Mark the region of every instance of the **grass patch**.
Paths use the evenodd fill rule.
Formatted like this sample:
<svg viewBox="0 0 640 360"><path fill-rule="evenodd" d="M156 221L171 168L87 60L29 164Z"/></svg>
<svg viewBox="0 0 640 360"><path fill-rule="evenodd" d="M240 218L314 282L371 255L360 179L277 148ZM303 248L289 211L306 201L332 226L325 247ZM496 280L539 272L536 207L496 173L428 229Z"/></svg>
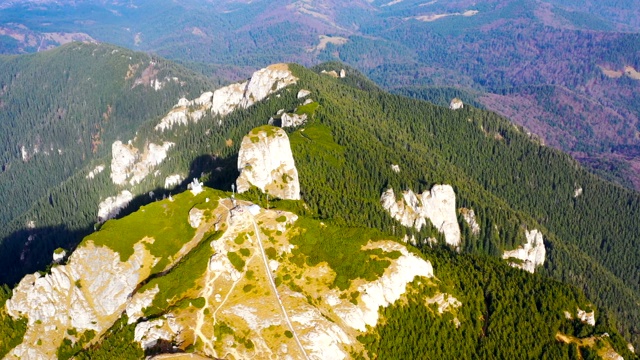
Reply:
<svg viewBox="0 0 640 360"><path fill-rule="evenodd" d="M380 277L391 263L388 259L399 258L398 252L386 253L380 249L368 250L360 249L371 240L378 240L386 237L376 229L350 228L343 228L335 226L321 226L319 221L303 218L297 223L301 230L299 235L293 237L290 242L298 247L291 252L294 256L293 262L297 264L303 262L310 266L315 266L325 261L336 273L336 277L332 286L336 286L342 291L349 287L351 280L361 278L369 281L373 281Z"/></svg>
<svg viewBox="0 0 640 360"><path fill-rule="evenodd" d="M234 239L234 243L236 243L238 245L242 245L244 243L245 239L245 233L241 233Z"/></svg>
<svg viewBox="0 0 640 360"><path fill-rule="evenodd" d="M161 314L165 312L167 308L176 304L182 299L189 290L195 288L197 279L206 271L210 257L213 253L210 243L214 239L220 237L222 232L207 233L202 241L177 264L165 275L161 277L153 278L138 290L140 292L153 288L157 285L159 290L150 307L144 310L144 313L147 317Z"/></svg>
<svg viewBox="0 0 640 360"><path fill-rule="evenodd" d="M296 113L297 114L299 115L306 114L310 117L313 116L320 105L318 102L312 102L306 105L302 105L297 108Z"/></svg>
<svg viewBox="0 0 640 360"><path fill-rule="evenodd" d="M241 248L239 251L241 255L245 257L249 257L251 252L250 251L249 249L245 248Z"/></svg>
<svg viewBox="0 0 640 360"><path fill-rule="evenodd" d="M190 301L193 306L199 309L201 309L205 306L206 302L203 296Z"/></svg>
<svg viewBox="0 0 640 360"><path fill-rule="evenodd" d="M185 243L193 238L195 231L188 223L189 211L196 205L206 202L206 197L214 201L225 195L221 191L205 188L205 191L194 197L192 193L187 191L174 196L174 201L164 200L141 207L137 212L118 220L110 220L103 224L99 231L85 237L84 241L93 241L96 246L106 246L120 254L121 261L125 262L133 253L135 244L147 236L154 239L153 243L145 243L151 254L162 260L153 268L152 273L160 271L167 265L167 259L177 253ZM185 219L177 222L176 219Z"/></svg>
<svg viewBox="0 0 640 360"><path fill-rule="evenodd" d="M245 262L239 254L235 252L228 252L227 255L228 258L234 267L237 271L242 272L244 268L245 264Z"/></svg>

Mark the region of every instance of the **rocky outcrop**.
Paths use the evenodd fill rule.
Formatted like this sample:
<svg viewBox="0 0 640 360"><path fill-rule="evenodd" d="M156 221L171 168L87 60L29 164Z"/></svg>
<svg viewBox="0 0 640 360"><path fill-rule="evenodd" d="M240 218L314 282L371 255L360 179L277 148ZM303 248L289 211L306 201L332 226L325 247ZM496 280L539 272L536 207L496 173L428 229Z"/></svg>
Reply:
<svg viewBox="0 0 640 360"><path fill-rule="evenodd" d="M400 166L396 164L392 164L391 166L391 170L395 172L395 173L399 173L400 171Z"/></svg>
<svg viewBox="0 0 640 360"><path fill-rule="evenodd" d="M107 198L98 204L98 222L103 222L109 219L116 217L122 209L126 207L130 203L133 198L133 194L126 190L124 190L117 195Z"/></svg>
<svg viewBox="0 0 640 360"><path fill-rule="evenodd" d="M587 312L584 310L579 309L581 308L577 308L577 318L582 322L592 326L595 326L596 322L595 317L595 311Z"/></svg>
<svg viewBox="0 0 640 360"><path fill-rule="evenodd" d="M169 142L165 142L161 145L150 143L145 147L142 153L131 144L124 145L121 141L115 141L112 145L111 178L114 184L119 185L124 185L128 182L131 186L140 182L150 173L153 168L162 163L167 156L168 150L176 144Z"/></svg>
<svg viewBox="0 0 640 360"><path fill-rule="evenodd" d="M170 129L175 125L185 125L191 122L197 122L205 115L207 110L211 108L212 104L213 92L205 92L198 98L190 101L185 98L181 98L171 111L165 116L155 128L155 130L164 131Z"/></svg>
<svg viewBox="0 0 640 360"><path fill-rule="evenodd" d="M300 99L304 98L310 95L311 93L310 91L305 89L300 89L297 95L297 98Z"/></svg>
<svg viewBox="0 0 640 360"><path fill-rule="evenodd" d="M180 99L171 111L156 125L155 130L160 131L170 130L177 125L185 125L191 122L198 122L208 112L214 115L225 116L238 108L246 108L264 99L283 88L296 83L298 79L290 71L287 64L274 64L253 73L248 81L231 84L213 91L204 92L201 96L191 101L185 98Z"/></svg>
<svg viewBox="0 0 640 360"><path fill-rule="evenodd" d="M295 200L300 199L300 188L298 174L294 161L288 137L284 130L271 126L264 126L253 130L243 138L238 155L238 167L240 175L236 182L238 193L246 192L251 186L255 186L264 192L278 198Z"/></svg>
<svg viewBox="0 0 640 360"><path fill-rule="evenodd" d="M520 261L510 261L509 264L514 267L520 268L529 272L534 273L536 267L544 264L546 253L542 233L535 229L530 231L525 231L526 243L517 249L504 252L503 259L516 259Z"/></svg>
<svg viewBox="0 0 640 360"><path fill-rule="evenodd" d="M67 265L53 267L50 274L42 276L38 273L25 276L14 290L12 298L6 302L7 313L14 318L25 317L29 323L22 345L13 350L11 355L16 356L38 350L44 354L54 354L62 341L67 329L74 329L80 333L89 329L100 333L108 328L121 315L129 296L140 282L149 275L150 267L144 267L151 261L151 256L143 244L137 244L134 248L134 253L127 261L121 262L119 254L105 247L95 247L91 242L78 248L70 257Z"/></svg>
<svg viewBox="0 0 640 360"><path fill-rule="evenodd" d="M92 179L97 175L104 171L105 167L104 165L99 165L97 166L87 174L85 178L88 179Z"/></svg>
<svg viewBox="0 0 640 360"><path fill-rule="evenodd" d="M413 191L409 190L403 192L403 198L397 202L393 189L387 189L382 195L380 200L384 209L388 211L393 218L397 220L403 225L407 227L413 227L418 230L425 226L427 218L443 235L444 233L446 243L456 248L460 247L460 230L457 220L455 204L455 193L453 189L450 185L434 185L430 191L426 191L421 194L416 195Z"/></svg>
<svg viewBox="0 0 640 360"><path fill-rule="evenodd" d="M165 178L164 187L166 189L168 189L180 184L184 179L180 174L174 174Z"/></svg>
<svg viewBox="0 0 640 360"><path fill-rule="evenodd" d="M478 236L480 232L481 229L479 225L476 220L475 213L473 209L461 208L459 210L465 221L469 226L473 235Z"/></svg>
<svg viewBox="0 0 640 360"><path fill-rule="evenodd" d="M459 98L455 98L451 100L450 105L450 109L453 110L462 109L464 106L463 102Z"/></svg>
<svg viewBox="0 0 640 360"><path fill-rule="evenodd" d="M284 113L281 116L281 127L285 128L288 127L294 127L299 126L305 123L307 119L307 115L306 113L301 115L293 113L294 114Z"/></svg>

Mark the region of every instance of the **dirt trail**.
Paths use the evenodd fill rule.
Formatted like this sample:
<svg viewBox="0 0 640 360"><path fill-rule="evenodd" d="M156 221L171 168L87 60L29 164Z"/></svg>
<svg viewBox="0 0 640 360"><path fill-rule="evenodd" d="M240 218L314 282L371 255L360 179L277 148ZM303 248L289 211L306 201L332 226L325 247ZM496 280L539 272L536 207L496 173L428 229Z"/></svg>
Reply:
<svg viewBox="0 0 640 360"><path fill-rule="evenodd" d="M299 339L297 333L292 324L289 317L287 312L282 302L279 294L270 268L268 262L262 243L259 233L260 233L259 229L257 225L253 216L250 217L253 223L258 244L260 248L261 254L264 262L265 270L267 274L272 288L279 304L281 310L283 314L289 328L305 359L309 360L309 358L306 353L306 352Z"/></svg>

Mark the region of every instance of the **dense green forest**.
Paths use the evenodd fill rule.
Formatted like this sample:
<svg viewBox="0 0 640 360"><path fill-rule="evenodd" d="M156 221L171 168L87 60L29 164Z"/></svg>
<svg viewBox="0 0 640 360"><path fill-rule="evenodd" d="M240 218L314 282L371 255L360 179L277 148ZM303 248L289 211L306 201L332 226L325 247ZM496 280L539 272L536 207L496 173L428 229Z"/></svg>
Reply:
<svg viewBox="0 0 640 360"><path fill-rule="evenodd" d="M544 233L547 261L539 273L576 286L605 314L611 314L611 323L626 338L637 344L640 318L639 272L637 268L640 198L637 193L606 182L587 172L568 156L532 141L523 130L495 114L469 106L456 111L422 101L385 93L350 67L346 79L335 79L292 65L299 83L245 110L236 111L221 120L209 115L196 124L176 127L172 132L159 133L152 130L160 116L141 124L134 145L164 140L176 142L168 158L158 169L160 174L183 173L188 179L175 189L162 189L164 176L149 177L132 189L138 196L122 216L153 200L147 193L152 189L157 196L183 190L190 177L201 177L208 186L228 191L237 175L236 156L241 139L253 128L263 124L279 110L294 111L302 102L295 97L300 88L308 89L320 106L310 112L310 121L302 128L288 130L301 184L302 195L312 217L329 220L337 225L376 228L391 236L415 235L420 240L430 237L443 238L435 228L427 227L419 231L403 228L382 209L379 198L384 189L426 191L436 184L451 184L457 193L456 206L474 209L481 227L481 233L475 237L461 219L464 251L471 254L500 256L503 250L515 248L524 241L524 229L539 229ZM89 182L85 177L86 171L96 164L97 160L52 189L12 224L14 236L3 242L2 253L14 256L2 263L5 281L11 284L27 271L43 270L50 261L51 252L58 247L73 249L82 237L93 230L97 202L115 192L107 170ZM28 248L29 264L19 260L26 237L33 236ZM37 219L37 229L23 229L26 219ZM313 70L344 68L343 64L326 64ZM474 351L494 351L495 345L478 346ZM391 164L398 164L402 170L399 174L392 171ZM577 187L584 189L581 196L573 197Z"/></svg>

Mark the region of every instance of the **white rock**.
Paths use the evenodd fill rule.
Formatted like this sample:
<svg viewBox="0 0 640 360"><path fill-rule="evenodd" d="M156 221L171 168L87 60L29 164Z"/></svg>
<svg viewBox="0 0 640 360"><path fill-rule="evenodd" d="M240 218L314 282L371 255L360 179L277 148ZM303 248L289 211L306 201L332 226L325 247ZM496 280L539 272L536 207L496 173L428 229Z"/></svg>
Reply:
<svg viewBox="0 0 640 360"><path fill-rule="evenodd" d="M159 291L158 284L153 288L149 289L144 292L140 293L136 293L131 300L126 306L125 311L128 317L128 324L132 324L136 322L144 316L143 310L151 305L153 301L155 296Z"/></svg>
<svg viewBox="0 0 640 360"><path fill-rule="evenodd" d="M358 287L360 294L360 299L357 306L348 301L341 301L334 293L332 302L340 301L339 305L332 305L334 311L346 325L354 329L364 332L367 325L375 327L379 317L379 307L386 307L399 299L406 291L406 286L417 277L433 277L433 269L431 263L407 251L406 247L396 243L388 242L383 251L399 251L402 255L389 266L381 277L375 281L363 284Z"/></svg>
<svg viewBox="0 0 640 360"><path fill-rule="evenodd" d="M460 208L459 210L463 217L463 218L467 223L471 229L472 234L476 236L480 235L479 234L481 229L479 225L476 220L475 213L473 209Z"/></svg>
<svg viewBox="0 0 640 360"><path fill-rule="evenodd" d="M240 175L236 182L238 194L248 190L252 185L269 194L279 198L296 200L300 199L300 188L298 174L292 154L288 137L282 128L269 127L261 130L255 130L243 138L238 155L238 167Z"/></svg>
<svg viewBox="0 0 640 360"><path fill-rule="evenodd" d="M102 201L98 206L98 221L103 222L109 219L113 218L119 214L119 212L129 204L133 198L133 194L126 190L122 190L119 194L115 196L109 197Z"/></svg>
<svg viewBox="0 0 640 360"><path fill-rule="evenodd" d="M403 192L403 199L397 202L393 189L387 189L382 195L380 200L382 205L385 210L389 211L390 215L406 227L413 227L419 230L426 224L428 218L431 222L440 232L444 234L446 243L459 249L460 244L460 230L457 220L455 204L455 193L453 189L450 185L434 185L431 190L418 195L409 190Z"/></svg>
<svg viewBox="0 0 640 360"><path fill-rule="evenodd" d="M503 259L515 258L521 260L521 263L510 262L509 264L514 267L520 268L529 272L534 273L536 267L544 264L546 254L546 250L544 246L543 234L535 229L531 231L525 231L526 243L519 248L509 251L505 251L503 255Z"/></svg>
<svg viewBox="0 0 640 360"><path fill-rule="evenodd" d="M184 179L180 174L174 174L165 178L164 187L166 189L168 189L180 184Z"/></svg>
<svg viewBox="0 0 640 360"><path fill-rule="evenodd" d="M291 72L286 64L275 64L255 72L249 81L243 98L240 104L241 107L246 108L257 102L262 100L271 94L285 87L296 83L297 79Z"/></svg>
<svg viewBox="0 0 640 360"><path fill-rule="evenodd" d="M176 336L166 322L164 318L154 320L140 323L136 326L134 334L134 340L139 343L144 350L148 349L156 345L160 339L170 341Z"/></svg>
<svg viewBox="0 0 640 360"><path fill-rule="evenodd" d="M130 145L124 145L121 141L117 140L112 145L111 177L114 184L118 185L122 185L126 182L128 175L128 170L135 163L137 155L137 149Z"/></svg>
<svg viewBox="0 0 640 360"><path fill-rule="evenodd" d="M55 334L63 335L67 329L73 328L80 332L90 330L100 333L108 328L121 314L129 297L141 280L148 276L149 268L143 268L144 259L151 257L147 249L141 244L136 244L132 255L125 262L121 262L119 254L106 247L95 247L90 241L77 248L70 256L67 264L53 267L50 274L43 276L36 274L25 276L15 288L11 299L6 302L6 310L12 318L23 317L28 319L27 328L22 346L14 349L12 354L30 352L29 348L36 349L58 348L61 338ZM47 333L46 329L57 329Z"/></svg>
<svg viewBox="0 0 640 360"><path fill-rule="evenodd" d="M97 175L101 173L105 168L105 166L103 165L98 165L91 171L86 175L86 179L92 179Z"/></svg>
<svg viewBox="0 0 640 360"><path fill-rule="evenodd" d="M190 210L189 215L189 223L193 228L197 228L199 227L204 216L204 211L200 209L198 209L194 207Z"/></svg>
<svg viewBox="0 0 640 360"><path fill-rule="evenodd" d="M52 257L54 262L56 262L56 263L62 260L66 255L66 251L63 249L56 249L54 252Z"/></svg>
<svg viewBox="0 0 640 360"><path fill-rule="evenodd" d="M580 196L581 194L582 196L583 191L582 187L577 187L574 191L574 198L576 198Z"/></svg>
<svg viewBox="0 0 640 360"><path fill-rule="evenodd" d="M293 113L294 114L284 113L281 117L281 127L285 128L288 127L294 127L299 126L305 123L307 119L307 115L306 113L301 115Z"/></svg>
<svg viewBox="0 0 640 360"><path fill-rule="evenodd" d="M455 98L451 100L450 104L450 108L451 110L455 110L460 109L464 107L463 103L459 98Z"/></svg>
<svg viewBox="0 0 640 360"><path fill-rule="evenodd" d="M306 99L303 103L303 105L307 105L312 103L314 102L313 99Z"/></svg>
<svg viewBox="0 0 640 360"><path fill-rule="evenodd" d="M112 144L111 177L114 184L119 185L124 185L129 178L129 184L134 185L142 181L148 175L154 167L162 163L167 156L168 150L176 144L169 142L164 142L161 146L150 142L140 155L139 150L130 144L124 145L121 141L117 141Z"/></svg>
<svg viewBox="0 0 640 360"><path fill-rule="evenodd" d="M400 168L399 165L395 164L392 164L391 167L392 171L396 172L394 173L398 173L400 172Z"/></svg>
<svg viewBox="0 0 640 360"><path fill-rule="evenodd" d="M248 82L244 82L242 83L232 84L219 89L214 92L211 111L214 114L223 116L228 114L237 108L243 99Z"/></svg>
<svg viewBox="0 0 640 360"><path fill-rule="evenodd" d="M595 317L595 311L587 312L578 308L577 311L577 318L582 322L592 326L595 326L596 322Z"/></svg>
<svg viewBox="0 0 640 360"><path fill-rule="evenodd" d="M340 78L344 78L346 77L346 73L345 69L341 69L340 74Z"/></svg>
<svg viewBox="0 0 640 360"><path fill-rule="evenodd" d="M306 97L310 95L311 93L310 91L305 89L302 89L298 92L297 97L299 99L301 99Z"/></svg>
<svg viewBox="0 0 640 360"><path fill-rule="evenodd" d="M203 190L203 183L201 182L196 178L194 178L191 183L187 186L188 188L192 193L195 196L202 192Z"/></svg>
<svg viewBox="0 0 640 360"><path fill-rule="evenodd" d="M443 293L439 293L434 296L430 298L425 299L426 305L437 304L439 314L443 314L446 311L451 311L463 305L461 302L450 294Z"/></svg>

